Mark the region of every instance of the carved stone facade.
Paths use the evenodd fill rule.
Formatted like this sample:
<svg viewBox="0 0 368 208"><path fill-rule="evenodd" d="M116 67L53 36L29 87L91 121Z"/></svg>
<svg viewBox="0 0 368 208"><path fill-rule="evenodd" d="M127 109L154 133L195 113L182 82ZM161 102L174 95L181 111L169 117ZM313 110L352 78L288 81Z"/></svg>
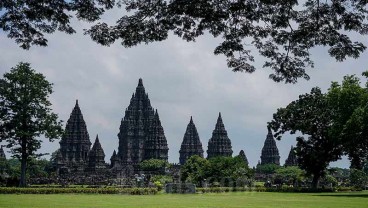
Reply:
<svg viewBox="0 0 368 208"><path fill-rule="evenodd" d="M95 173L107 170L107 165L104 160L105 156L104 152L97 136L94 144L92 150L87 127L77 100L74 108L67 122L65 132L60 142L60 149L56 153L56 162L59 174L64 175L73 174L78 173L91 172Z"/></svg>
<svg viewBox="0 0 368 208"><path fill-rule="evenodd" d="M105 161L105 154L99 141L98 135L97 134L96 139L91 150L89 151L88 156L88 171L94 171L103 170L107 168Z"/></svg>
<svg viewBox="0 0 368 208"><path fill-rule="evenodd" d="M179 153L180 155L179 161L181 165L185 164L186 160L189 158L194 155L199 155L197 156L203 157L203 152L202 144L199 137L196 127L193 121L193 120L191 116L189 124L187 126L183 139Z"/></svg>
<svg viewBox="0 0 368 208"><path fill-rule="evenodd" d="M291 147L288 157L285 162L285 166L298 166L297 158L295 152L295 150L293 146L291 146Z"/></svg>
<svg viewBox="0 0 368 208"><path fill-rule="evenodd" d="M123 167L131 165L136 165L144 160L153 158L168 160L168 148L166 139L157 111L155 112L151 105L148 94L146 94L142 79L139 79L138 85L135 93L133 93L130 103L125 112L125 115L121 122L120 131L118 135L119 143L118 151L117 155L120 161L120 165Z"/></svg>
<svg viewBox="0 0 368 208"><path fill-rule="evenodd" d="M268 128L268 133L262 149L261 160L261 164L273 164L280 165L280 158L278 149L270 128Z"/></svg>
<svg viewBox="0 0 368 208"><path fill-rule="evenodd" d="M65 132L60 142L60 152L62 157L63 163L70 171L74 172L79 171L83 171L88 160L88 153L90 150L91 143L89 137L86 124L85 122L77 100L74 108L67 122Z"/></svg>
<svg viewBox="0 0 368 208"><path fill-rule="evenodd" d="M233 152L232 149L231 142L227 134L227 132L224 125L222 120L221 113L219 113L219 114L215 128L213 131L212 136L208 143L207 158L209 159L213 157L223 156L230 157L231 157Z"/></svg>
<svg viewBox="0 0 368 208"><path fill-rule="evenodd" d="M3 147L1 144L0 149L0 159L6 159L6 156L4 150L3 151Z"/></svg>

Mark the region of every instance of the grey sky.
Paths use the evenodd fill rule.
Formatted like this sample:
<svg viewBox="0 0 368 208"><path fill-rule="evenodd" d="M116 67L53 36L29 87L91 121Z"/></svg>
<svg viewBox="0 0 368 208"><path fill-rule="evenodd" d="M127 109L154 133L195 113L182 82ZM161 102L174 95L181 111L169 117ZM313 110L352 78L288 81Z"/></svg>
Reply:
<svg viewBox="0 0 368 208"><path fill-rule="evenodd" d="M201 37L194 43L188 43L172 35L167 41L125 49L118 42L110 47L102 47L91 41L89 37L82 35L85 25L75 21L74 26L79 34L71 35L56 33L48 36L49 46L45 48L33 47L28 51L21 50L13 41L0 32L0 76L21 61L30 62L32 67L45 75L50 82L54 83L54 92L51 97L54 110L65 123L78 99L92 142L94 142L97 133L106 155L105 161L109 161L114 149L117 150L118 144L117 136L121 119L141 76L153 107L158 110L169 146L169 162L178 162L180 145L191 115L197 128L205 151L215 125L218 114L220 111L236 156L242 148L245 152L251 165L256 165L267 133L266 123L272 119L272 114L279 108L298 98L298 94L307 93L313 86L320 86L325 92L332 81L341 81L345 74L360 74L367 69L367 51L357 60L352 59L339 63L328 56L326 48L312 49L315 68L308 71L311 77L310 81L301 80L295 85L272 82L268 77L270 70L261 68L261 57L256 57L257 70L254 74L235 73L228 69L224 56L213 56L213 51L219 41L208 35ZM282 140L277 142L283 165L291 146L295 144L295 136L285 136ZM59 143L43 142L41 152L53 152L59 147ZM348 167L348 162L344 160L333 164L342 167Z"/></svg>

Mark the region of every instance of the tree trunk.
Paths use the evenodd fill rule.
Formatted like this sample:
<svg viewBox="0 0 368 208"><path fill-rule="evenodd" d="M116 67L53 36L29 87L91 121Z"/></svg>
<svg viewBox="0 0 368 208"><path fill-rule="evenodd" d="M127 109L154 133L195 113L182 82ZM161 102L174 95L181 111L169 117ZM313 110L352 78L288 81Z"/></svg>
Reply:
<svg viewBox="0 0 368 208"><path fill-rule="evenodd" d="M317 189L318 187L319 182L320 174L314 174L313 177L312 183L312 187L313 189Z"/></svg>
<svg viewBox="0 0 368 208"><path fill-rule="evenodd" d="M26 141L28 141L24 138L22 139L21 152L21 173L19 185L21 187L26 187L26 176L27 162L27 158Z"/></svg>

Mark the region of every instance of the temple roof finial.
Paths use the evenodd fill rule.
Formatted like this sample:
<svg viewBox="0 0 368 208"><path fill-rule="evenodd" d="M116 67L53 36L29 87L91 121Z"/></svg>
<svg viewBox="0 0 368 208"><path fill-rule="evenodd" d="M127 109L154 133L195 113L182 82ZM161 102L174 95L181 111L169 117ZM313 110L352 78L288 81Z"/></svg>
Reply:
<svg viewBox="0 0 368 208"><path fill-rule="evenodd" d="M190 119L190 123L193 123L193 120L191 115Z"/></svg>
<svg viewBox="0 0 368 208"><path fill-rule="evenodd" d="M139 78L139 81L138 86L143 86L143 82L142 78Z"/></svg>
<svg viewBox="0 0 368 208"><path fill-rule="evenodd" d="M75 104L77 107L78 103L78 99L76 99L76 104Z"/></svg>

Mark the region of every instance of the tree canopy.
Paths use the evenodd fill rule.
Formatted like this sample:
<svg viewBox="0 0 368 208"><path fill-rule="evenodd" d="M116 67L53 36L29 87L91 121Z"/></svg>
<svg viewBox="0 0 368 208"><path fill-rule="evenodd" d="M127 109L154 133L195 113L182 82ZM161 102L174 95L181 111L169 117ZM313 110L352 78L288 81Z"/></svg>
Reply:
<svg viewBox="0 0 368 208"><path fill-rule="evenodd" d="M52 112L50 100L48 100L49 96L52 92L52 84L49 83L42 74L35 72L28 63L19 63L16 67L12 68L10 72L4 74L2 79L0 79L0 142L6 141L6 147L10 149L14 157L18 158L21 162L21 175L20 186L26 186L25 178L27 165L27 161L40 155L35 152L41 147L42 140L39 138L42 134L51 141L60 137L63 132L61 122L56 114Z"/></svg>
<svg viewBox="0 0 368 208"><path fill-rule="evenodd" d="M357 58L367 47L361 42L357 41L356 36L349 36L347 32L363 35L368 34L367 7L368 2L359 0L330 1L308 0L301 1L295 0L198 0L194 1L172 0L154 0L150 1L142 0L92 0L84 1L76 0L64 1L46 0L41 1L9 0L2 0L0 4L0 27L10 38L14 39L22 48L27 49L34 45L47 46L47 40L44 35L58 30L70 34L75 32L70 23L71 17L75 16L80 20L94 22L90 29L86 29L85 34L89 35L93 41L108 46L119 40L124 47L131 47L140 44L166 40L172 33L187 41L195 41L197 37L207 34L223 39L221 43L214 49L214 54L222 54L227 57L227 65L234 71L253 73L256 69L253 63L258 55L265 57L263 67L273 69L269 77L278 82L295 83L298 78L310 79L306 69L313 66L313 62L310 57L310 49L320 45L328 48L328 53L338 61L342 61L349 57ZM123 16L110 25L100 20L101 16L106 10L117 7L123 9Z"/></svg>
<svg viewBox="0 0 368 208"><path fill-rule="evenodd" d="M327 93L323 93L318 87L312 89L310 93L300 95L298 100L291 102L287 107L278 109L269 125L273 128L277 139L281 139L282 134L289 132L292 134L299 132L303 135L297 137L296 153L298 157L298 163L308 174L313 175L313 185L317 186L319 178L325 174L325 170L330 163L339 159L343 154L348 155L351 162L351 167L355 168L362 169L367 161L368 155L368 137L366 123L368 89L361 86L359 79L355 76L345 76L342 85L334 81Z"/></svg>
<svg viewBox="0 0 368 208"><path fill-rule="evenodd" d="M215 157L208 160L197 155L194 155L187 160L185 164L181 168L181 181L189 181L201 186L204 181L206 180L212 185L216 183L220 183L224 186L243 185L248 185L249 179L253 176L253 172L244 161L240 156L232 157Z"/></svg>

